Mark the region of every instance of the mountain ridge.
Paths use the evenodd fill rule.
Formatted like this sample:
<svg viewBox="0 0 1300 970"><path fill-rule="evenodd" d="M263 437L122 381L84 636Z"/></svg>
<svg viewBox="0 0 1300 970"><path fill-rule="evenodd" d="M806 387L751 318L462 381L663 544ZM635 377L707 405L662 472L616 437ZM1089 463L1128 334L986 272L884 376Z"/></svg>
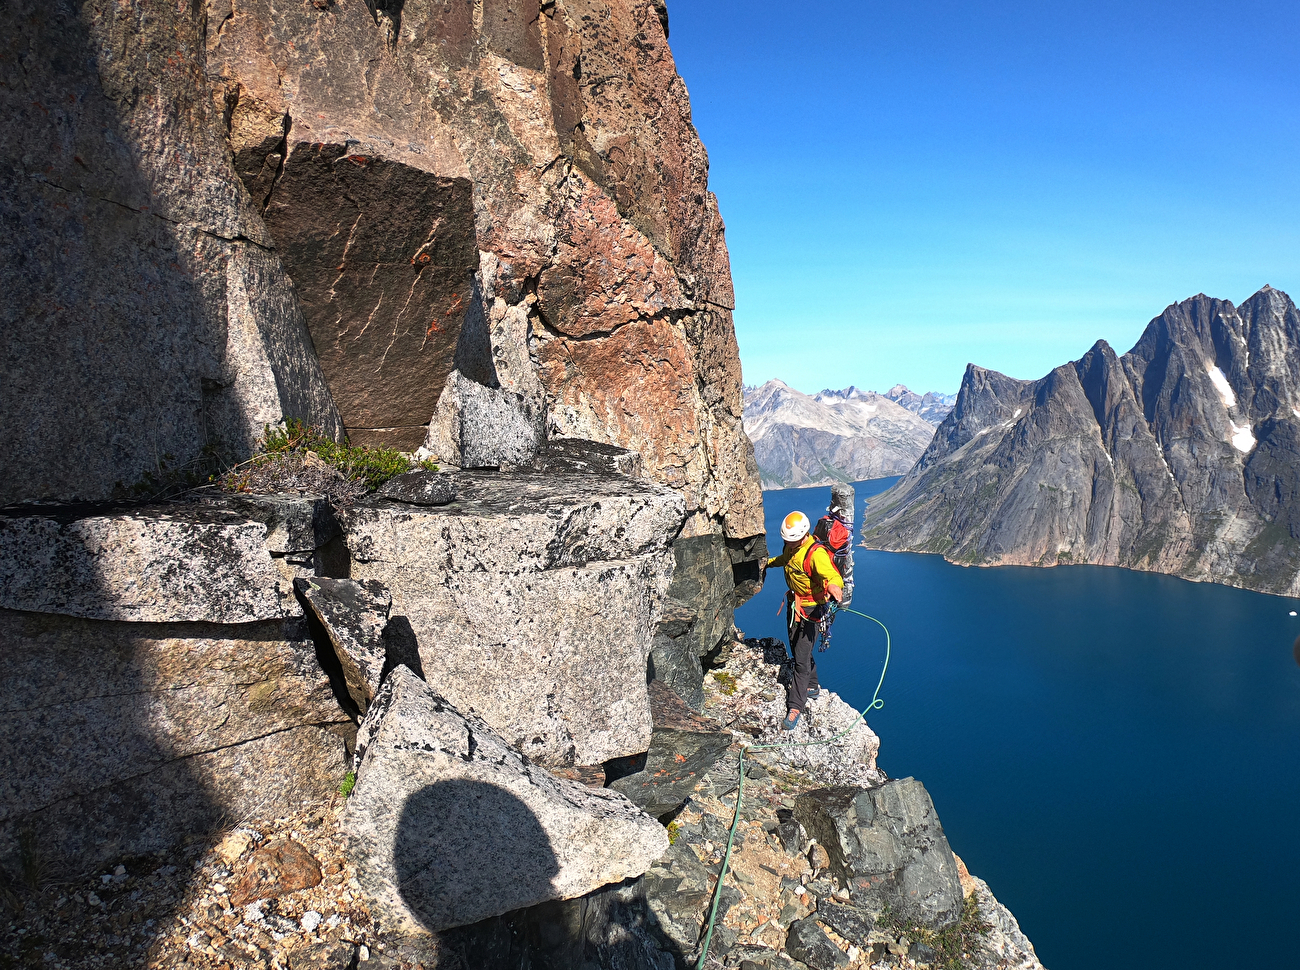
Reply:
<svg viewBox="0 0 1300 970"><path fill-rule="evenodd" d="M851 386L840 390L823 389L815 395L804 394L775 378L758 387L745 387L744 429L755 447L755 458L764 487L799 487L903 474L928 445L938 421L926 417L943 411L945 398L955 400L955 395L917 394L898 384L885 395Z"/></svg>
<svg viewBox="0 0 1300 970"><path fill-rule="evenodd" d="M1032 382L968 364L956 405L916 464L895 487L876 499L864 517L863 539L870 548L935 552L962 564L1049 564L1072 562L1120 565L1282 594L1300 593L1300 484L1300 314L1287 294L1266 286L1239 306L1201 294L1170 306L1150 322L1132 349L1121 356L1100 339L1083 356Z"/></svg>

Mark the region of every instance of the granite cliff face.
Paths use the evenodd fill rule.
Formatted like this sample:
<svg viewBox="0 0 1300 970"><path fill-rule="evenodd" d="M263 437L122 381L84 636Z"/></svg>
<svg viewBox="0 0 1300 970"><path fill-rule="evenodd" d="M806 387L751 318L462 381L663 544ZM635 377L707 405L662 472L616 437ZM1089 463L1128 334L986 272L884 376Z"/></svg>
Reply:
<svg viewBox="0 0 1300 970"><path fill-rule="evenodd" d="M937 552L954 561L976 564L1077 562L1120 565L1288 595L1300 594L1300 314L1288 295L1266 286L1239 307L1201 295L1172 306L1149 324L1135 347L1121 357L1101 340L1084 357L1032 382L969 366L955 407L913 469L893 489L873 501L864 519L863 536L872 548Z"/></svg>
<svg viewBox="0 0 1300 970"><path fill-rule="evenodd" d="M838 391L825 390L814 396L805 395L776 379L745 391L745 429L751 440L764 487L801 487L840 481L854 481L905 473L933 438L936 420L927 417L943 406L937 395L918 396L899 384L886 395L851 387Z"/></svg>
<svg viewBox="0 0 1300 970"><path fill-rule="evenodd" d="M687 531L744 538L761 532L752 463L741 428L739 365L731 317L734 305L722 222L707 184L708 160L690 119L689 101L666 42L666 19L651 2L534 2L278 5L261 0L217 0L208 11L207 71L214 95L225 107L233 159L286 262L343 422L355 440L427 447L451 463L498 464L479 444L483 427L527 429L536 437L569 436L604 442L640 452L647 477L682 490L691 516Z"/></svg>
<svg viewBox="0 0 1300 970"><path fill-rule="evenodd" d="M326 2L284 6L260 0L215 0L206 6L10 3L5 10L3 129L5 327L3 413L22 432L4 458L0 504L29 499L100 499L212 456L245 458L261 426L295 416L360 444L427 445L446 462L488 465L522 457L482 443L579 436L637 451L646 477L682 491L690 515L685 534L743 541L762 532L756 468L741 426L741 389L724 227L707 184L708 163L666 41L667 14L653 2Z"/></svg>
<svg viewBox="0 0 1300 970"><path fill-rule="evenodd" d="M357 444L426 450L453 467L520 467L565 439L626 450L638 476L678 492L685 505L667 628L658 634L658 662L699 686L700 656L715 648L756 577L764 549L758 472L741 424L741 387L725 229L707 182L708 162L669 49L664 5L640 0L317 2L286 6L262 0L214 0L209 5L11 4L4 9L0 206L10 230L0 242L5 332L0 410L16 433L0 459L0 506L33 500L98 501L150 494L248 457L263 426L294 417Z"/></svg>

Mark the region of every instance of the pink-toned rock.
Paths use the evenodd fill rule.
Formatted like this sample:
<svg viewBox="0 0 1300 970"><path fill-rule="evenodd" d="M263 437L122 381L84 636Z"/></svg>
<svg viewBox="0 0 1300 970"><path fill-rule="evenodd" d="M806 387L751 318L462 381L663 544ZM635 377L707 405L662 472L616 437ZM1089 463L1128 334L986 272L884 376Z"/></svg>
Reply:
<svg viewBox="0 0 1300 970"><path fill-rule="evenodd" d="M255 0L218 10L214 0L208 70L225 101L235 163L282 250L333 395L352 438L411 447L419 440L452 464L470 441L475 464L517 463L519 454L492 453L492 430L474 426L489 411L465 407L465 379L493 389L492 428L509 424L500 409L518 408L521 428L541 418L549 435L581 437L638 451L648 477L683 490L691 516L685 532L743 539L763 531L756 467L741 428L741 379L731 313L734 305L723 223L708 185L708 158L691 121L689 99L668 47L660 5L636 0L488 0L478 7L453 0L371 11L360 4L278 6Z"/></svg>

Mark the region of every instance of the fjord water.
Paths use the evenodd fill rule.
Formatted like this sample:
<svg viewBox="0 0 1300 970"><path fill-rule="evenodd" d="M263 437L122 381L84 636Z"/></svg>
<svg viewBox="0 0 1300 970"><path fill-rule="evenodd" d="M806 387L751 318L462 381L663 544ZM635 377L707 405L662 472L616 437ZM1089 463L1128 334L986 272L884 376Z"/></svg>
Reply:
<svg viewBox="0 0 1300 970"><path fill-rule="evenodd" d="M1048 970L1176 970L1298 966L1295 928L1300 917L1300 672L1292 648L1300 629L1300 601L1105 566L960 568L936 556L856 550L854 608L879 618L893 633L893 654L882 692L886 707L867 718L882 739L878 763L891 777L916 776L930 791L953 848L1014 914ZM820 682L860 708L869 701L880 673L885 635L868 620L842 614L827 652L817 654ZM785 585L774 571L762 592L736 614L746 636L785 636L777 609ZM829 487L764 492L768 535L776 538L781 517L797 507L815 518L827 509ZM865 499L893 484L893 478L857 484L859 523Z"/></svg>

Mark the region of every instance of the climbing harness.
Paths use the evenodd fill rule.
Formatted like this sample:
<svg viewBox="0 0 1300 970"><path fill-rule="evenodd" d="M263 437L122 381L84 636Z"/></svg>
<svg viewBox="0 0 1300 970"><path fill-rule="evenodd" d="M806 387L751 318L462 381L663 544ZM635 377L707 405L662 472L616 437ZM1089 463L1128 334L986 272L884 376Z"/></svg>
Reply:
<svg viewBox="0 0 1300 970"><path fill-rule="evenodd" d="M759 745L748 745L742 748L738 760L738 780L735 811L721 868L714 890L713 899L702 949L696 965L696 970L703 970L706 962L724 881L728 871L736 831L740 817L745 777L745 758L750 751L829 745L848 735L865 718L868 711L883 708L885 702L878 696L889 664L891 649L891 638L888 629L879 619L842 606L839 612L846 612L871 620L879 625L884 631L886 638L885 658L880 677L871 702L864 708L847 728L830 738L818 741L775 743Z"/></svg>

